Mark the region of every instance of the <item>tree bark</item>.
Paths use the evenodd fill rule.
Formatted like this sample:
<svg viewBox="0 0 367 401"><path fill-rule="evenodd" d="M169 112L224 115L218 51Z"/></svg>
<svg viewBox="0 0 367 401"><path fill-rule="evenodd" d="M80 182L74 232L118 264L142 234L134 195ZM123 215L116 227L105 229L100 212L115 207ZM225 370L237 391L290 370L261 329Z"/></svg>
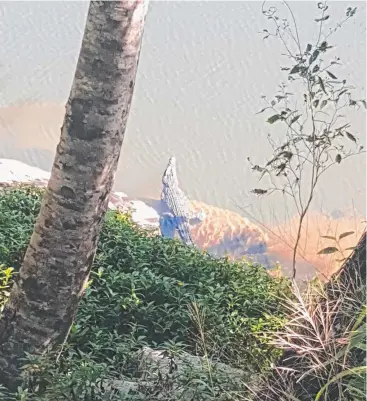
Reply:
<svg viewBox="0 0 367 401"><path fill-rule="evenodd" d="M17 281L14 286L0 322L0 382L12 391L20 382L20 373L25 353L38 354L43 352L50 346L62 343L65 339L75 316L84 284L88 279L117 166L126 126L135 82L148 0L125 0L121 1L91 1L89 8L82 45L70 96L67 103L65 117L51 175L38 218Z"/></svg>
<svg viewBox="0 0 367 401"><path fill-rule="evenodd" d="M342 280L346 284L352 282L361 285L366 285L366 232L365 230L353 252L347 259L343 264L338 275L340 280Z"/></svg>

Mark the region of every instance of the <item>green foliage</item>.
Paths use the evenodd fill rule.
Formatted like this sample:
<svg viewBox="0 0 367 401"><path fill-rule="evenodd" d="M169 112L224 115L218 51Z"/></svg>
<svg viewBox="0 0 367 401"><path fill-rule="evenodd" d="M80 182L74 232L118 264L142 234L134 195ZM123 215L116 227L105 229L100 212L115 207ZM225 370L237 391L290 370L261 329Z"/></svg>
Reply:
<svg viewBox="0 0 367 401"><path fill-rule="evenodd" d="M129 215L112 212L107 213L100 239L89 284L80 305L79 311L68 340L56 364L53 353L41 360L30 360L25 371L27 386L37 392L50 393L56 400L62 392L72 399L72 392L77 392L79 400L102 400L103 386L102 379L111 380L126 377L136 380L138 364L137 352L145 345L155 348L183 349L192 354L204 355L211 361L220 361L242 369L249 373L265 371L280 353L264 339L264 331L268 337L283 325L284 315L278 301L280 294L286 293L289 289L287 280L271 278L261 266L231 262L227 259L215 259L195 248L184 246L181 242L154 236L133 224ZM27 188L4 191L0 196L0 241L1 247L0 262L17 270L29 240L35 220L40 208L42 191ZM199 327L192 315L192 304L205 311L205 319ZM197 384L198 374L207 385L215 379L204 369L206 380L198 370L191 375L191 382ZM209 399L215 399L220 392L219 386L214 394ZM85 383L91 383L91 393ZM205 333L205 347L203 347L203 333Z"/></svg>
<svg viewBox="0 0 367 401"><path fill-rule="evenodd" d="M353 231L348 231L340 234L338 238L337 238L333 236L325 235L320 237L323 238L330 240L334 242L335 246L329 246L320 250L318 254L324 255L333 254L337 253L341 255L341 258L336 261L340 262L344 262L346 260L345 251L350 251L355 249L355 247L348 247L343 250L343 248L340 242L343 238L344 238L348 237L356 232Z"/></svg>
<svg viewBox="0 0 367 401"><path fill-rule="evenodd" d="M5 190L0 195L0 263L8 266L12 266L18 270L22 262L24 254L33 230L34 223L40 209L42 193L41 189L23 185L19 186L19 190Z"/></svg>
<svg viewBox="0 0 367 401"><path fill-rule="evenodd" d="M6 302L10 294L10 290L12 282L13 276L13 268L8 268L4 265L0 265L0 316Z"/></svg>
<svg viewBox="0 0 367 401"><path fill-rule="evenodd" d="M246 347L257 347L257 340L248 335L248 331L264 317L264 313L277 313L278 304L276 298L280 289L279 284L268 276L263 268L239 263L232 263L225 259L216 260L196 249L187 247L176 241L168 241L158 237L147 237L145 232L134 227L127 218L116 213L111 213L107 217L97 254L93 276L93 283L87 293L81 309L85 321L78 320L83 328L106 327L110 332L114 331L121 335L131 334L133 329L135 336L143 336L149 345L160 345L169 340L187 343L190 349L194 351L196 330L191 321L187 306L194 301L207 310L205 330L213 342L213 353L216 347L233 361L233 344L242 344ZM252 363L258 360L256 355Z"/></svg>

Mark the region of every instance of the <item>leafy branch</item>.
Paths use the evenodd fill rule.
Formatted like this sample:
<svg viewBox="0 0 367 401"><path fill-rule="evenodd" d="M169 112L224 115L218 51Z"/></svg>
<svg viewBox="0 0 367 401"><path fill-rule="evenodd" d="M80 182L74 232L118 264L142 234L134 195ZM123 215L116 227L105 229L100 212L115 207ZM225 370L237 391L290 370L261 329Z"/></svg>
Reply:
<svg viewBox="0 0 367 401"><path fill-rule="evenodd" d="M355 233L354 231L348 231L341 234L340 234L338 238L337 237L325 235L320 237L322 238L334 241L334 246L329 246L325 248L324 248L317 253L320 255L328 255L336 253L338 253L341 255L341 259L338 260L338 262L342 262L346 260L345 251L350 251L355 249L355 247L350 247L346 248L343 250L341 245L340 242L342 239L347 237Z"/></svg>

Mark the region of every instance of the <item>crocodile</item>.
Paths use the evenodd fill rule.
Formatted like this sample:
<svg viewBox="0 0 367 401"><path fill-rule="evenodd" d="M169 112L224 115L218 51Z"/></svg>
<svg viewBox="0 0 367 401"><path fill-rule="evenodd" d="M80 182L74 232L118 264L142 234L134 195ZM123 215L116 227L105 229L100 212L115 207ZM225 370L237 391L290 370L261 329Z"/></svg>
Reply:
<svg viewBox="0 0 367 401"><path fill-rule="evenodd" d="M196 224L203 221L206 215L202 212L196 213L190 210L189 201L185 194L179 187L176 166L176 160L174 156L170 158L170 159L162 178L163 189L162 190L161 199L164 209L161 214L159 223L160 225L161 236L169 238L174 238L177 231L180 238L186 245L195 246L190 230L190 224Z"/></svg>

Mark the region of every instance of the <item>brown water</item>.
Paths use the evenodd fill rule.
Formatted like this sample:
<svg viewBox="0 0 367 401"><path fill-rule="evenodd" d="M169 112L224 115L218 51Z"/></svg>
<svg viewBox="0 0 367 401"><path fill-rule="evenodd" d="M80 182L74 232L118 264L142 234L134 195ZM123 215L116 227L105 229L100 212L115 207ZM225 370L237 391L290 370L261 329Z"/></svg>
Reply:
<svg viewBox="0 0 367 401"><path fill-rule="evenodd" d="M264 115L254 115L262 106L260 94L273 95L283 76L278 67L285 61L280 55L283 51L277 42L263 40L259 32L269 27L261 12L261 2L160 2L151 3L147 21L136 89L114 189L139 197L158 197L161 186L161 175L170 156L177 156L182 186L190 197L243 215L242 207L257 219L274 228L287 225L295 211L291 203L286 204L282 198L255 199L249 192L258 183L245 159L249 156L260 164L271 154L266 137L272 127L266 124ZM0 51L0 157L13 158L47 170L51 167L80 46L88 2L0 2L0 36L2 40ZM366 158L362 156L345 162L327 175L318 190L313 209L319 214L354 208L356 215L364 216L366 200ZM359 11L355 19L332 38L338 46L334 53L341 56L344 66L337 71L358 89L356 97L365 97L366 83L366 3L358 2ZM313 19L317 17L316 2L293 2L292 6L299 25L301 39L305 42L315 31ZM356 110L348 115L363 144L366 136L365 112ZM342 2L330 2L330 26L342 18L346 7L354 4Z"/></svg>

